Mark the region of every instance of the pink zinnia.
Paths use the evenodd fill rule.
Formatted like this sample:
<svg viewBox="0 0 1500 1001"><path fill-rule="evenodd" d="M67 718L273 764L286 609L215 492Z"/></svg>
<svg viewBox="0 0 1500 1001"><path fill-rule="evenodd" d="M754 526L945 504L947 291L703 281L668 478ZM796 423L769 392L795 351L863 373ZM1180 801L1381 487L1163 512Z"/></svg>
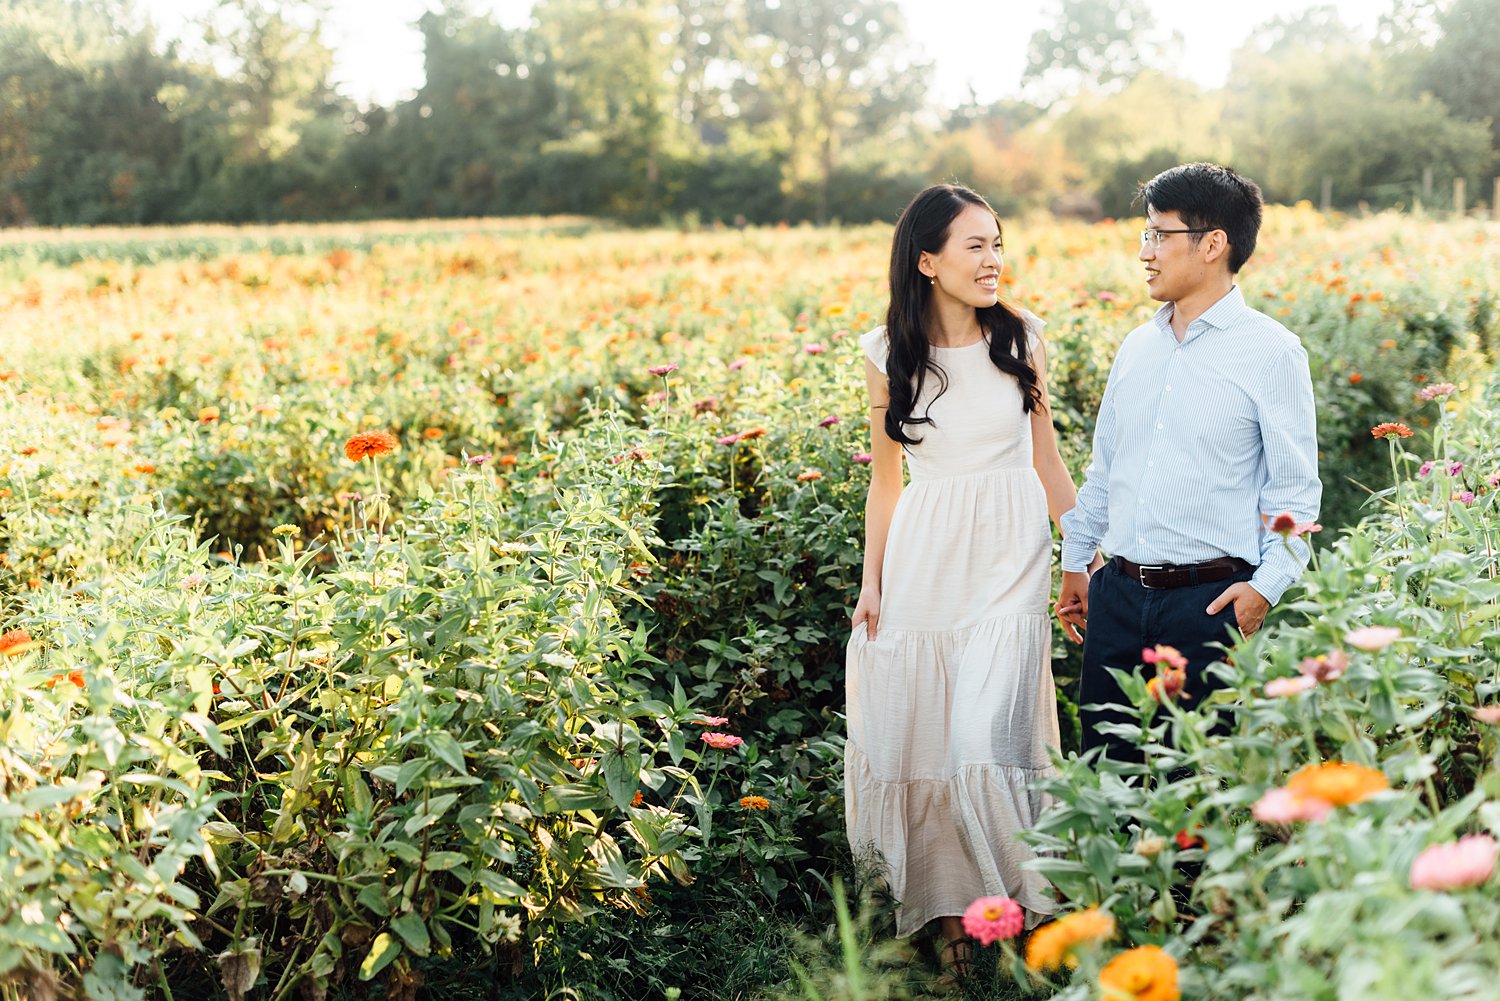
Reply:
<svg viewBox="0 0 1500 1001"><path fill-rule="evenodd" d="M1500 487L1500 472L1487 477L1487 481L1491 487Z"/></svg>
<svg viewBox="0 0 1500 1001"><path fill-rule="evenodd" d="M738 358L728 365L728 370L735 371L740 369L748 364L748 359L742 358Z"/></svg>
<svg viewBox="0 0 1500 1001"><path fill-rule="evenodd" d="M806 345L803 349L805 353L813 355L824 353L826 349L823 345L815 343Z"/></svg>
<svg viewBox="0 0 1500 1001"><path fill-rule="evenodd" d="M1430 474L1434 466L1434 462L1431 459L1422 463L1418 470L1418 474L1419 478L1425 478Z"/></svg>
<svg viewBox="0 0 1500 1001"><path fill-rule="evenodd" d="M818 426L821 428L826 428L834 425L840 423L841 419L837 416L831 415L820 421Z"/></svg>
<svg viewBox="0 0 1500 1001"><path fill-rule="evenodd" d="M1478 886L1488 881L1493 874L1500 854L1500 842L1488 835L1475 834L1465 836L1454 842L1431 846L1423 851L1414 861L1410 874L1410 886L1414 889L1445 891Z"/></svg>
<svg viewBox="0 0 1500 1001"><path fill-rule="evenodd" d="M857 464L868 464L873 461L873 457L871 453L867 452L859 452L852 455L852 461Z"/></svg>
<svg viewBox="0 0 1500 1001"><path fill-rule="evenodd" d="M1298 522L1292 530L1290 534L1293 538L1298 538L1324 530L1322 525L1312 521Z"/></svg>
<svg viewBox="0 0 1500 1001"><path fill-rule="evenodd" d="M1183 670L1187 667L1188 661L1175 647L1159 644L1153 648L1142 648L1142 662L1146 664L1162 664L1178 670Z"/></svg>
<svg viewBox="0 0 1500 1001"><path fill-rule="evenodd" d="M485 453L466 457L465 462L470 465L481 465L493 458L493 454Z"/></svg>
<svg viewBox="0 0 1500 1001"><path fill-rule="evenodd" d="M735 735L719 732L707 732L702 737L703 741L715 749L726 750L740 745L744 743L743 739Z"/></svg>
<svg viewBox="0 0 1500 1001"><path fill-rule="evenodd" d="M977 898L966 910L962 919L964 931L978 940L981 945L987 946L999 940L1012 938L1022 931L1024 924L1024 917L1021 907L1012 899L1002 896Z"/></svg>
<svg viewBox="0 0 1500 1001"><path fill-rule="evenodd" d="M667 364L649 367L647 370L650 374L658 376L664 376L678 369L678 365L674 363Z"/></svg>
<svg viewBox="0 0 1500 1001"><path fill-rule="evenodd" d="M1464 468L1464 464L1461 462L1452 462L1448 468L1448 476L1457 476Z"/></svg>
<svg viewBox="0 0 1500 1001"><path fill-rule="evenodd" d="M719 716L705 716L700 719L695 721L698 725L709 726L721 726L728 723L728 718Z"/></svg>
<svg viewBox="0 0 1500 1001"><path fill-rule="evenodd" d="M716 443L722 445L732 445L738 442L742 439L742 434L736 433L730 435L724 436L716 439Z"/></svg>
<svg viewBox="0 0 1500 1001"><path fill-rule="evenodd" d="M1255 820L1263 824L1287 825L1302 821L1322 821L1332 812L1333 806L1324 800L1300 795L1286 788L1271 788L1252 807L1252 815Z"/></svg>
<svg viewBox="0 0 1500 1001"><path fill-rule="evenodd" d="M1285 697L1301 693L1311 689L1318 684L1317 678L1309 674L1301 674L1294 676L1277 678L1267 682L1264 687L1265 695L1269 697Z"/></svg>
<svg viewBox="0 0 1500 1001"><path fill-rule="evenodd" d="M1434 385L1428 386L1419 391L1419 397L1423 400L1428 401L1445 397L1450 395L1455 391L1456 387L1450 383L1440 383Z"/></svg>
<svg viewBox="0 0 1500 1001"><path fill-rule="evenodd" d="M1335 648L1327 653L1303 659L1298 666L1302 674L1313 678L1320 683L1335 680L1342 676L1347 667L1347 658L1342 650Z"/></svg>
<svg viewBox="0 0 1500 1001"><path fill-rule="evenodd" d="M1401 637L1402 633L1398 627L1366 626L1349 632L1344 639L1350 645L1368 652L1376 652L1383 649Z"/></svg>
<svg viewBox="0 0 1500 1001"><path fill-rule="evenodd" d="M1471 491L1462 491L1454 494L1452 499L1461 503L1470 504L1475 500L1475 494Z"/></svg>

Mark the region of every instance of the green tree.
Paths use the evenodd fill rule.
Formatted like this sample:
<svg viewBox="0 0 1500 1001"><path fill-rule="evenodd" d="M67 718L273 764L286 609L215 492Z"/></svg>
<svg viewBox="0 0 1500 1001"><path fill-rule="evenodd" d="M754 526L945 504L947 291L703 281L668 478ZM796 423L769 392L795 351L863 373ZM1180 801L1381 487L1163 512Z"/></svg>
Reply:
<svg viewBox="0 0 1500 1001"><path fill-rule="evenodd" d="M1050 81L1054 89L1060 86L1070 93L1081 88L1106 89L1128 82L1156 60L1172 42L1162 39L1155 30L1155 19L1146 0L1057 0L1050 26L1031 35L1023 81L1040 84Z"/></svg>
<svg viewBox="0 0 1500 1001"><path fill-rule="evenodd" d="M1414 97L1370 49L1338 17L1335 10L1324 7L1263 25L1234 56L1225 113L1236 165L1257 179L1271 198L1284 201L1318 200L1326 178L1338 204L1408 202L1416 197L1424 170L1430 168L1440 182L1460 175L1477 182L1492 162L1487 126L1457 119L1430 95Z"/></svg>
<svg viewBox="0 0 1500 1001"><path fill-rule="evenodd" d="M829 220L831 187L846 148L862 141L881 141L909 123L925 102L931 67L917 59L907 39L904 18L895 0L819 0L803 3L754 0L748 6L746 53L735 101L746 126L770 131L769 139L783 156L783 192L792 197L801 189L812 189L814 215L820 222Z"/></svg>
<svg viewBox="0 0 1500 1001"><path fill-rule="evenodd" d="M1442 101L1454 115L1468 120L1486 122L1490 130L1492 147L1500 150L1500 31L1500 0L1453 0L1435 18L1441 33L1419 75L1420 84Z"/></svg>

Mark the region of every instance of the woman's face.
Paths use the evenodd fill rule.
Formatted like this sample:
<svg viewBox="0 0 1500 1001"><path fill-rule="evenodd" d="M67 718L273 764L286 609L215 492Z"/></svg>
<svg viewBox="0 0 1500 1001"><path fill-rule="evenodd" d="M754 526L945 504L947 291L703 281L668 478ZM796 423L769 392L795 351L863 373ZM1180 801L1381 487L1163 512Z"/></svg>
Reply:
<svg viewBox="0 0 1500 1001"><path fill-rule="evenodd" d="M999 277L1004 268L999 226L993 214L983 206L970 204L952 220L946 242L938 253L923 252L919 259L919 270L928 278L933 280L932 290L935 296L946 296L976 308L991 307L998 301Z"/></svg>

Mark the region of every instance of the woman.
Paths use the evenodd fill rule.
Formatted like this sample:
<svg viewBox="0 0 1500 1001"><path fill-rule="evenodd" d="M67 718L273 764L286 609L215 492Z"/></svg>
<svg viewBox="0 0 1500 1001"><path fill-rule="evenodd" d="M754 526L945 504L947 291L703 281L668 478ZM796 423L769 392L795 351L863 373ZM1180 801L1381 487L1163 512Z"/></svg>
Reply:
<svg viewBox="0 0 1500 1001"><path fill-rule="evenodd" d="M1041 875L1020 868L1033 855L1017 836L1034 823L1044 804L1035 781L1048 770L1058 731L1050 655L1051 534L1047 523L1074 507L1075 488L1058 452L1047 401L1042 320L1001 303L997 295L1003 265L1000 223L985 199L962 185L938 185L921 191L901 215L893 240L887 322L862 337L870 398L873 469L867 503L864 572L847 653L848 746L845 768L848 834L855 851L875 851L899 905L896 933L905 937L938 918L945 941L944 964L962 971L967 949L960 918L967 905L982 895L1010 895L1026 910L1028 927L1056 909ZM902 452L912 481L903 489Z"/></svg>

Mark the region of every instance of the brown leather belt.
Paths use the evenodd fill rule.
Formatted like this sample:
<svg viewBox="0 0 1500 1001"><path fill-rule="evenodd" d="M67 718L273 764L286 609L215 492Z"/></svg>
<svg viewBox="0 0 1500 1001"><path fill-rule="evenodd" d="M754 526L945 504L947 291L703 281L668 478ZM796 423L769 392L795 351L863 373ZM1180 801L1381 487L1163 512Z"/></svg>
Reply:
<svg viewBox="0 0 1500 1001"><path fill-rule="evenodd" d="M1236 557L1223 557L1194 564L1182 565L1139 565L1116 555L1112 561L1116 568L1148 589L1168 589L1224 581L1237 574L1254 568L1246 561Z"/></svg>

